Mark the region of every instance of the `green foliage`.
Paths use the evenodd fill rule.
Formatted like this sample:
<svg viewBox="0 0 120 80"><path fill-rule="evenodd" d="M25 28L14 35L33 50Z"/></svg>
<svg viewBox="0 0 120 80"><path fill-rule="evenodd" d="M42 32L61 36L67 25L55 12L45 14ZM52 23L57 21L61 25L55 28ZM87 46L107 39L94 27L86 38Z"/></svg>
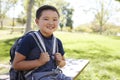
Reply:
<svg viewBox="0 0 120 80"><path fill-rule="evenodd" d="M17 18L17 22L23 24L27 23L26 22L26 19L24 18L20 19L22 18Z"/></svg>
<svg viewBox="0 0 120 80"><path fill-rule="evenodd" d="M99 33L99 30L100 26L95 23L90 23L92 24L84 24L74 28L74 30L78 32L82 32L95 33ZM120 32L120 27L109 23L110 24L107 24L102 27L102 32L103 30L102 34L109 35L115 35Z"/></svg>
<svg viewBox="0 0 120 80"><path fill-rule="evenodd" d="M108 24L103 27L104 31L103 34L110 35L115 35L120 32L120 27L119 26L111 25L113 24Z"/></svg>
<svg viewBox="0 0 120 80"><path fill-rule="evenodd" d="M71 28L67 26L68 27L63 27L62 30L63 31L71 32L73 30Z"/></svg>
<svg viewBox="0 0 120 80"><path fill-rule="evenodd" d="M115 0L118 1L120 2L120 0Z"/></svg>
<svg viewBox="0 0 120 80"><path fill-rule="evenodd" d="M72 30L73 26L72 16L73 14L73 9L72 8L70 9L67 8L63 10L67 11L66 12L65 16L66 14L66 26L70 27Z"/></svg>
<svg viewBox="0 0 120 80"><path fill-rule="evenodd" d="M6 15L5 15L13 5L12 0L0 0L0 28L2 29L4 27L3 20L5 19ZM4 5L4 6L3 7L3 5Z"/></svg>
<svg viewBox="0 0 120 80"><path fill-rule="evenodd" d="M78 26L80 27L76 27L74 30L78 32L86 32L90 33L93 32L91 28L88 26Z"/></svg>

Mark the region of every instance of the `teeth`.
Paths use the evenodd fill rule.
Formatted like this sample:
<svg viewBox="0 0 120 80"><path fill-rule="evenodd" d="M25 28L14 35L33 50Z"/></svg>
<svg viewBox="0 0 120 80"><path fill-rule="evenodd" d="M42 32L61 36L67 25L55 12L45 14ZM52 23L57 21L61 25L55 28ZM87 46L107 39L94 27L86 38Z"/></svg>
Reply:
<svg viewBox="0 0 120 80"><path fill-rule="evenodd" d="M53 29L53 27L52 27L48 27L46 28Z"/></svg>
<svg viewBox="0 0 120 80"><path fill-rule="evenodd" d="M51 27L50 27L51 29L53 28Z"/></svg>

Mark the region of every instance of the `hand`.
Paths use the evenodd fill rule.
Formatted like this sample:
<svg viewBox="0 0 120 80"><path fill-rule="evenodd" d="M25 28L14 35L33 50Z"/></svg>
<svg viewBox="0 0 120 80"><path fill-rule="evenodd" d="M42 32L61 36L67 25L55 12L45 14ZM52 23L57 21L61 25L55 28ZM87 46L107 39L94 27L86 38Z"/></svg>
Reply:
<svg viewBox="0 0 120 80"><path fill-rule="evenodd" d="M58 63L59 62L62 60L62 55L59 53L55 53L55 59Z"/></svg>
<svg viewBox="0 0 120 80"><path fill-rule="evenodd" d="M57 66L61 67L65 66L66 63L64 58L60 53L56 53L55 56L55 58Z"/></svg>
<svg viewBox="0 0 120 80"><path fill-rule="evenodd" d="M41 53L40 58L38 59L40 63L40 64L44 65L45 64L50 60L50 56L49 56L48 52L44 52L46 53Z"/></svg>

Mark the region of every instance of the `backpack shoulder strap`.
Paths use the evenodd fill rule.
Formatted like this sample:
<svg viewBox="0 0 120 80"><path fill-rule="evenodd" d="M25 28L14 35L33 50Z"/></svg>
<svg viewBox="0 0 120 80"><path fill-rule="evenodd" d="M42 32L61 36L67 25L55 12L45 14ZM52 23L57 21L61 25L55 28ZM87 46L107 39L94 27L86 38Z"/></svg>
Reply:
<svg viewBox="0 0 120 80"><path fill-rule="evenodd" d="M57 39L54 35L52 41L53 43L53 47L52 52L53 56L57 51L58 53L58 44ZM38 31L34 33L36 34L38 38L40 43L41 43L45 50L46 52L45 44L42 38L42 36Z"/></svg>
<svg viewBox="0 0 120 80"><path fill-rule="evenodd" d="M56 37L54 35L53 38L53 54L52 52L53 56L57 51L58 53L58 42Z"/></svg>
<svg viewBox="0 0 120 80"><path fill-rule="evenodd" d="M43 42L42 35L37 31L35 31L35 32L31 34L32 36L35 40L38 46L42 52L46 52L47 51L45 45L44 40ZM53 48L52 52L53 56L57 51L58 53L58 46L57 39L54 35L53 38Z"/></svg>
<svg viewBox="0 0 120 80"><path fill-rule="evenodd" d="M41 47L41 42L38 41L38 37L34 34L36 33L30 33L30 34L34 39L36 43L41 51L41 52L45 52L46 51L42 49L44 48Z"/></svg>
<svg viewBox="0 0 120 80"><path fill-rule="evenodd" d="M46 48L44 42L42 38L42 36L43 35L39 34L38 30L37 32L34 32L34 33L37 38L39 43L42 47L44 51L45 52L46 52Z"/></svg>

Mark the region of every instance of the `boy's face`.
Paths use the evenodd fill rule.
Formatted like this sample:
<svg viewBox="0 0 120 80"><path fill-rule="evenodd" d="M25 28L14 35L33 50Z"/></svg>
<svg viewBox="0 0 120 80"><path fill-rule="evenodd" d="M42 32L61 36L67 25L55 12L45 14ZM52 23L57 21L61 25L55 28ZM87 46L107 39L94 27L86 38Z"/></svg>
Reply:
<svg viewBox="0 0 120 80"><path fill-rule="evenodd" d="M56 11L48 10L44 10L41 15L39 19L36 19L36 23L39 27L41 32L44 36L48 36L48 37L52 35L54 31L58 28L59 21L59 17Z"/></svg>

